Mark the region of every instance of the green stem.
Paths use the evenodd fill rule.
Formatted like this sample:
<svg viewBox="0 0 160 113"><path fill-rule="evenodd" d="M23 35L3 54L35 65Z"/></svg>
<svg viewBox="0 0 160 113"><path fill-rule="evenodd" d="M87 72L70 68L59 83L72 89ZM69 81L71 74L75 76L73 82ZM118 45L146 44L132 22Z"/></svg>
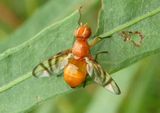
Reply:
<svg viewBox="0 0 160 113"><path fill-rule="evenodd" d="M160 11L160 7L150 12L148 12L148 13L134 19L126 23L119 26L108 32L102 34L95 38L94 43L94 45L92 45L92 47L101 41L103 38L104 40L106 36L107 37L114 35L113 34L123 30L126 28L131 26L137 23L142 21L143 20L153 16L159 13ZM95 42L95 41L97 37L97 42Z"/></svg>

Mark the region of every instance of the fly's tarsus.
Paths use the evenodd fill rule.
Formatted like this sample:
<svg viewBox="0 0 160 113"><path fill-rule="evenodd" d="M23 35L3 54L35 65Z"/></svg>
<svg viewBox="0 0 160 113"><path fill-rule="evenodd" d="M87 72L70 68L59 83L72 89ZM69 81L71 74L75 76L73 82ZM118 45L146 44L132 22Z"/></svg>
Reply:
<svg viewBox="0 0 160 113"><path fill-rule="evenodd" d="M112 36L111 34L110 36L102 37L104 38L100 37L98 37L102 40L107 38L111 38Z"/></svg>

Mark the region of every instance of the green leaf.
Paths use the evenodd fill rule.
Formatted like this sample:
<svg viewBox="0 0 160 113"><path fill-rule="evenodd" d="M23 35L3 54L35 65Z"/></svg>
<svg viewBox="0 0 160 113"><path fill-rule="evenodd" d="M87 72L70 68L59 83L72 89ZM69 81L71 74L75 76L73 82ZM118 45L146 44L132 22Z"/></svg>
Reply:
<svg viewBox="0 0 160 113"><path fill-rule="evenodd" d="M121 87L122 93L121 95L116 96L112 94L108 93L106 93L105 89L101 88L100 87L94 96L92 100L88 106L88 107L85 113L98 113L96 112L103 113L117 113L117 111L119 108L119 106L121 102L126 95L128 90L126 89L128 89L128 85L132 80L133 76L134 78L134 73L137 72L139 65L140 64L135 64L122 70L118 72L113 74L115 80L118 81L119 86Z"/></svg>
<svg viewBox="0 0 160 113"><path fill-rule="evenodd" d="M155 55L144 60L141 66L130 83L130 87L126 97L124 99L120 105L118 111L120 113L149 113L153 112L153 111L158 113L160 109L159 107L160 105L160 96L159 87L158 87L160 83L159 77L160 69L159 71L160 62L158 62L159 60L160 55Z"/></svg>
<svg viewBox="0 0 160 113"><path fill-rule="evenodd" d="M78 10L74 12L69 16L60 21L51 24L51 20L55 20L50 18L50 25L46 24L43 24L41 28L47 26L37 34L34 30L30 35L26 33L29 28L41 29L36 26L35 28L34 23L37 17L37 21L43 19L41 15L47 16L52 15L52 10L53 6L54 2L50 2L49 5L47 4L47 8L43 9L30 20L27 25L26 25L14 34L12 38L18 41L17 46L11 42L9 43L12 48L8 49L0 55L0 69L1 67L0 75L4 76L0 78L0 99L1 100L0 107L0 112L5 113L15 113L24 111L32 107L39 102L46 99L50 97L66 91L70 89L64 82L62 77L55 77L51 78L41 79L32 78L31 72L33 68L40 62L50 57L56 53L71 47L74 38L73 35L74 30L76 29L78 25L79 15ZM7 92L1 92L11 87L13 87L12 89L5 91ZM23 40L20 39L23 35L25 39ZM13 86L17 84L17 83L21 83L14 87Z"/></svg>
<svg viewBox="0 0 160 113"><path fill-rule="evenodd" d="M0 112L4 113L8 113L10 112L15 113L24 111L32 107L37 103L50 97L63 92L71 90L64 82L62 77L57 78L55 77L43 79L30 78L32 69L35 65L58 52L71 47L73 39L73 33L74 29L78 26L77 24L79 17L79 15L77 11L72 14L68 17L64 18L70 12L70 9L61 9L57 11L52 9L52 5L58 8L58 5L54 4L58 1L51 1L38 13L29 21L17 32L12 36L11 40L5 43L0 46L0 52L4 52L0 56L0 69L1 67L0 75L4 75L0 80L0 92L2 92L0 95L0 99L2 103L0 103ZM99 36L102 38L112 35L114 36L109 39L104 40L95 47L92 51L94 54L98 51L102 51L105 50L109 51L109 55L101 55L99 58L100 63L111 72L114 72L120 69L129 65L143 57L154 53L159 51L160 41L158 38L159 25L158 22L160 18L158 14L160 11L159 4L158 0L151 1L141 3L142 1L138 0L134 1L130 0L121 0L117 2L116 0L110 0L103 3L104 9L100 15L99 28L97 34ZM115 33L119 32L124 29L129 30L141 31L145 35L144 41L140 48L135 47L132 43L128 42L124 42L122 37ZM61 21L51 24L56 21L61 19L65 18ZM63 7L65 7L67 2L63 2ZM17 85L16 88L12 86ZM9 90L6 89L12 88ZM7 90L6 92L3 91Z"/></svg>
<svg viewBox="0 0 160 113"><path fill-rule="evenodd" d="M94 53L98 51L106 50L110 53L106 55L102 54L98 61L104 65L108 70L110 72L115 72L135 62L140 59L144 58L144 57L149 55L154 54L160 51L160 40L159 36L160 26L159 21L160 23L160 4L159 0L154 0L152 1L148 0L142 1L144 0L118 0L120 1L115 0L111 0L107 1L106 0L102 1L103 9L101 12L99 23L99 28L97 32L97 35L102 38L112 35L112 37L101 41L94 49L93 52ZM141 32L144 36L144 39L140 47L136 47L131 41L125 42L123 37L121 37L119 33L122 31L137 31Z"/></svg>
<svg viewBox="0 0 160 113"><path fill-rule="evenodd" d="M78 19L79 15L78 16L78 12L74 12L72 15L64 19L64 20L52 25L43 30L33 38L30 40L19 46L15 48L12 48L7 51L0 56L0 68L4 70L0 70L0 75L5 75L3 79L0 80L0 83L2 87L0 88L0 92L18 83L23 81L23 83L22 83L8 91L0 94L0 100L5 103L0 103L0 111L4 113L10 112L13 111L16 113L31 107L32 106L38 102L46 99L47 98L57 94L63 92L67 91L69 88L68 86L64 84L63 78L59 77L60 78L55 78L55 77L47 79L42 79L30 78L28 77L32 77L31 71L35 65L44 60L48 57L53 55L59 51L68 48L72 45L73 40L73 36L72 34L74 30L77 26L76 23ZM9 105L12 108L8 109ZM60 46L62 42L63 46ZM23 80L27 79L27 81ZM12 104L15 103L14 105Z"/></svg>
<svg viewBox="0 0 160 113"><path fill-rule="evenodd" d="M27 78L32 77L31 72L34 66L45 59L44 56L47 57L51 56L59 51L60 51L66 48L70 48L70 45L72 45L73 39L72 33L77 26L76 24L72 24L73 22L76 23L79 17L77 12L75 12L69 17L64 19L64 20L57 23L46 28L33 38L25 43L15 48L10 49L3 54L1 56L0 69L4 68L1 70L0 75L5 75L4 77L8 79L2 79L0 80L1 86L7 87L9 86L7 85L13 85L18 82L25 80ZM1 108L1 112L6 112L4 113L11 111L17 112L28 108L38 102L52 96L57 94L58 93L63 92L69 89L64 83L62 78L57 78L41 79L31 78L10 90L5 93L1 93L0 97L2 102L6 102L0 104ZM11 110L7 108L3 105L12 106ZM10 102L12 99L12 102L19 102L14 105ZM63 43L63 47L58 45L62 44L60 43ZM65 33L62 33L66 31L69 31ZM9 84L6 85L7 81ZM13 81L10 83L8 82ZM2 88L1 90L3 90L3 87ZM58 33L57 31L58 28ZM65 41L68 40L67 42ZM38 50L40 49L41 51ZM27 94L27 99L26 97Z"/></svg>
<svg viewBox="0 0 160 113"><path fill-rule="evenodd" d="M68 2L68 0L53 0L55 1L50 1L43 6L42 5L41 10L38 10L28 21L24 23L24 25L8 38L9 40L4 41L6 42L0 42L0 54L9 48L15 47L20 44L28 40L34 36L41 31L41 30L57 21L58 21L64 18L70 14L75 10L78 9L81 4L82 0L76 1ZM64 8L65 6L67 8L64 11ZM70 6L71 7L67 7L66 6Z"/></svg>
<svg viewBox="0 0 160 113"><path fill-rule="evenodd" d="M107 113L105 112L114 113L150 113L154 111L158 113L159 109L160 102L159 99L160 95L159 88L158 86L160 82L159 77L160 69L159 71L160 62L156 62L159 61L159 57L160 55L156 55L145 59L138 63L128 68L126 68L114 74L116 80L120 80L119 84L122 90L122 94L120 96L116 96L108 94L103 90L101 88L96 94L93 100L89 106L86 113L92 113L96 112Z"/></svg>

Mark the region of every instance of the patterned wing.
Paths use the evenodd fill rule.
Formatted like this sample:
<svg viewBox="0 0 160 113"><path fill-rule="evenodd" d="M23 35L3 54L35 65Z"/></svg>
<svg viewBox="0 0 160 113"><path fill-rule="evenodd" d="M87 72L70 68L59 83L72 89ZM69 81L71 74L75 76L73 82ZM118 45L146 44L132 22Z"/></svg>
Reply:
<svg viewBox="0 0 160 113"><path fill-rule="evenodd" d="M96 61L90 60L87 58L86 59L87 65L87 69L89 76L91 76L96 83L102 86L106 89L115 94L120 94L120 90L118 86L108 73L104 71L100 64L99 65Z"/></svg>
<svg viewBox="0 0 160 113"><path fill-rule="evenodd" d="M39 64L33 69L32 74L34 76L39 78L40 77L49 77L50 75L57 74L57 75L61 73L64 68L68 63L69 58L71 58L72 57L71 50L67 50L65 51L59 52L59 53L47 60Z"/></svg>

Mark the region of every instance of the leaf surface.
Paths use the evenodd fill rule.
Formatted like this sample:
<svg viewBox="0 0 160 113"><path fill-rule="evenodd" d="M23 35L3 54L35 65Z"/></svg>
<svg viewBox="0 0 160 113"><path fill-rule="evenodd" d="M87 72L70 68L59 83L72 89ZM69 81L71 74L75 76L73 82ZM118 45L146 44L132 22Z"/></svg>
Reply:
<svg viewBox="0 0 160 113"><path fill-rule="evenodd" d="M85 113L93 113L97 112L104 113L117 113L118 108L119 110L119 104L120 106L121 102L126 95L128 90L126 89L128 89L128 85L125 84L130 84L128 83L132 82L133 76L134 78L134 73L137 71L139 66L136 64L135 64L131 66L119 71L119 72L113 74L115 80L120 80L119 82L120 88L121 86L122 94L117 96L116 96L110 93L106 93L105 89L101 88L99 88L93 98L88 106L88 107Z"/></svg>
<svg viewBox="0 0 160 113"><path fill-rule="evenodd" d="M79 15L77 11L73 13L69 16L60 21L55 23L55 21L61 19L67 15L69 10L60 9L60 10L56 11L52 9L52 5L58 8L57 2L51 1L36 15L22 28L12 36L12 40L0 45L0 70L1 68L0 75L3 76L0 80L0 99L1 100L0 107L0 112L5 113L15 113L24 111L32 107L37 103L48 98L67 91L72 91L64 82L62 77L55 77L43 79L37 79L31 77L31 72L34 66L40 62L48 58L58 52L66 49L71 47L73 40L73 33L74 29L78 26ZM103 38L110 35L114 35L109 39L103 40L92 49L92 53L94 54L98 51L102 51L106 50L110 53L106 55L101 55L98 60L102 64L105 69L112 73L122 68L127 66L140 59L151 54L159 52L160 42L158 34L160 30L160 25L158 24L160 20L159 9L160 4L157 0L153 0L152 2L148 0L144 2L143 0L119 0L117 4L117 0L103 0L103 10L101 13L99 21L99 27L97 35ZM145 37L142 44L139 48L134 46L131 42L124 42L122 37L118 34L121 30L138 31L144 34ZM55 14L59 15L55 19L50 15ZM11 88L10 90L4 91L9 88ZM66 3L64 2L64 7L65 7ZM62 11L64 13L59 13Z"/></svg>
<svg viewBox="0 0 160 113"><path fill-rule="evenodd" d="M0 53L4 52L6 50L9 48L15 47L20 44L28 40L34 36L41 31L41 30L57 21L59 21L67 16L77 9L81 6L82 0L76 1L68 2L68 0L53 0L55 1L50 1L48 2L44 5L38 10L36 12L29 20L24 23L22 27L21 27L7 39L10 39L3 42L0 42ZM70 7L65 7L68 6Z"/></svg>
<svg viewBox="0 0 160 113"><path fill-rule="evenodd" d="M121 113L149 113L153 112L153 110L158 113L160 109L159 107L160 103L159 98L160 97L159 86L160 82L159 77L160 69L159 71L160 62L158 62L159 60L160 54L152 56L144 60L139 69L136 73L134 77L130 83L129 86L130 87L126 97L123 100L120 105L118 110L117 111Z"/></svg>
<svg viewBox="0 0 160 113"><path fill-rule="evenodd" d="M77 10L72 13L68 16L56 22L55 23L54 17L50 18L50 23L47 23L45 19L45 23L41 23L40 27L34 26L34 22L39 21L44 18L42 15L46 16L52 15L53 5L55 5L55 2L50 2L50 4L40 11L39 14L35 14L33 18L25 25L14 34L12 38L15 38L13 42L9 42L6 44L12 44L5 48L7 50L0 54L0 70L1 68L0 75L3 76L0 80L0 101L1 99L0 106L0 113L16 113L24 111L32 107L41 101L58 94L66 91L70 89L64 82L62 77L55 77L43 79L39 79L32 77L31 73L33 68L36 65L46 59L52 56L58 52L66 49L71 47L74 39L73 34L74 30L77 28L78 24L79 14ZM1 92L9 88L12 88L4 92ZM35 31L29 29L40 29ZM27 30L31 31L29 33L27 35ZM20 39L23 35L25 39ZM18 83L18 85L14 87L13 86ZM63 16L60 14L59 18ZM20 42L16 42L16 40L19 41ZM60 11L56 12L59 13Z"/></svg>
<svg viewBox="0 0 160 113"><path fill-rule="evenodd" d="M99 28L97 34L100 37L104 38L107 36L112 35L112 37L107 39L102 40L93 50L93 54L94 53L98 51L102 51L106 50L110 53L108 54L104 54L100 56L98 61L102 64L107 68L109 72L114 72L119 70L145 57L155 53L159 52L160 48L160 37L159 39L160 26L159 21L160 23L160 2L157 0L150 1L150 0L119 0L120 1L114 0L105 0L103 1L102 2L103 8L100 17L99 24ZM136 47L131 41L125 42L123 37L119 36L121 31L138 31L145 36L140 47Z"/></svg>

